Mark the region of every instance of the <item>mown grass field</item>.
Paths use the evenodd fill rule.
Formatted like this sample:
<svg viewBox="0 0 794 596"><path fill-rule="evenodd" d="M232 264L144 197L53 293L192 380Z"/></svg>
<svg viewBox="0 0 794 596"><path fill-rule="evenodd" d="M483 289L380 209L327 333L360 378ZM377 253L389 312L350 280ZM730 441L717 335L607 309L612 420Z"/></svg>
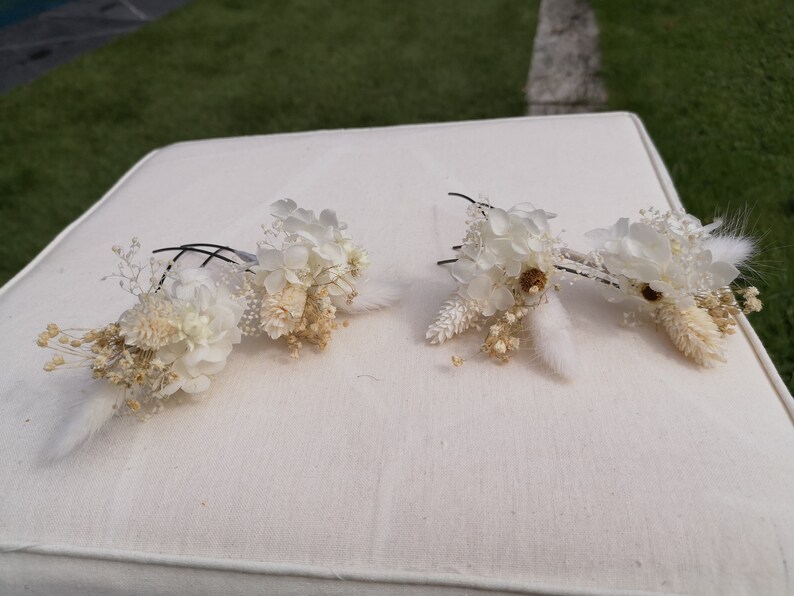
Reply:
<svg viewBox="0 0 794 596"><path fill-rule="evenodd" d="M154 148L182 140L343 127L358 127L524 115L526 111L523 89L527 79L538 0L405 0L399 3L383 0L198 0L167 17L43 76L40 80L0 97L0 285L18 271L61 230L101 196L137 160Z"/></svg>
<svg viewBox="0 0 794 596"><path fill-rule="evenodd" d="M752 280L761 290L765 308L750 318L790 389L794 390L794 140L794 3L777 0L704 0L637 2L629 0L612 0L594 2L599 22L604 74L610 96L609 108L635 111L641 116L665 161L688 211L710 221L715 213L738 211L750 206L749 230L763 237L756 266L760 275Z"/></svg>

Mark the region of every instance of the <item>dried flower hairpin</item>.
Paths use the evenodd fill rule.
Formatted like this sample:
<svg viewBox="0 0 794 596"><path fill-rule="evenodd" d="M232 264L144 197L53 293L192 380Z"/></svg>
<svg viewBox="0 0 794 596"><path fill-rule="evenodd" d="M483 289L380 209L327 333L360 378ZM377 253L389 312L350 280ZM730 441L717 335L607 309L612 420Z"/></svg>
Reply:
<svg viewBox="0 0 794 596"><path fill-rule="evenodd" d="M452 247L459 251L457 259L443 260L439 264L452 264L451 273L458 284L428 329L425 337L435 344L440 344L472 327L488 329L481 351L504 362L523 345L522 331L527 331L538 357L553 371L563 376L571 376L574 366L574 351L569 331L570 323L566 312L556 296L564 260L560 240L551 233L548 220L556 216L526 203L519 204L506 211L457 193L448 194L464 198L471 203L468 209L468 229L462 245ZM454 355L453 364L458 367L464 359Z"/></svg>
<svg viewBox="0 0 794 596"><path fill-rule="evenodd" d="M293 200L285 199L272 204L273 226L264 228L266 237L249 267L253 275L243 277L242 291L248 300L248 307L243 316L241 327L244 335L256 336L266 334L272 339L285 337L293 357L298 357L303 342L325 348L336 325L334 320L337 310L350 314L378 310L394 303L400 295L396 284L365 278L364 273L370 263L367 251L351 239L344 222L339 222L334 211L324 210L317 217L313 212L299 208Z"/></svg>
<svg viewBox="0 0 794 596"><path fill-rule="evenodd" d="M593 275L612 282L603 286L606 298L613 302L630 300L668 332L676 347L699 364L707 367L726 360L721 338L732 333L739 312L749 313L761 310L762 305L755 287L740 287L735 283L740 274L738 267L744 266L754 253L755 241L735 231L722 231L723 221L704 226L696 217L684 213L664 212L651 208L640 211L641 220L630 224L628 218L622 218L610 228L592 230L587 235L596 249L581 262L588 266ZM625 324L635 324L634 313L625 313ZM741 297L743 305L737 301L736 294Z"/></svg>
<svg viewBox="0 0 794 596"><path fill-rule="evenodd" d="M89 330L62 329L52 322L38 338L37 345L55 350L55 356L43 367L48 371L66 367L90 368L94 379L104 379L120 390L91 392L76 396L65 412L65 416L49 446L50 456L62 457L96 432L115 413L137 413L146 417L162 409L164 402L179 391L189 394L203 393L211 386L211 377L224 369L228 357L243 335L255 336L265 333L274 339L284 336L295 358L304 341L324 348L329 340L337 308L349 314L380 309L394 302L399 296L395 285L363 280L362 274L369 264L367 252L352 241L333 211L325 210L318 217L287 199L273 203L274 221L256 255L217 244L198 243L160 249L153 252L179 251L166 265L151 258L146 266L135 261L141 245L135 238L127 251L118 246L113 249L120 259L118 271L109 277L120 277L120 286L138 299L136 304L123 312L115 322ZM199 267L174 266L186 253L206 256ZM224 263L220 268L207 268L212 261ZM142 278L148 277L148 290L142 286Z"/></svg>

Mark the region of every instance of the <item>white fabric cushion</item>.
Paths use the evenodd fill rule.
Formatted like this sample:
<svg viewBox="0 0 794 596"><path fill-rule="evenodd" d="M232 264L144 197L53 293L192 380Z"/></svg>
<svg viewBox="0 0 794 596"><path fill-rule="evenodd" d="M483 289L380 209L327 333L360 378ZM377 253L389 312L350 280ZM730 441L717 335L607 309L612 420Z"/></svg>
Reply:
<svg viewBox="0 0 794 596"><path fill-rule="evenodd" d="M0 592L5 593L338 593L431 594L468 593L475 588L497 592L573 594L652 593L770 594L791 591L789 563L794 557L794 436L788 410L792 401L747 322L727 342L728 364L706 371L687 361L655 327L619 328L622 306L607 304L587 280L565 288L561 298L570 311L579 354L579 378L565 383L550 375L526 351L505 367L479 357L454 370L450 356L475 354L482 336L475 332L437 348L424 343L424 330L455 283L435 260L448 257L463 235L466 203L445 193L485 194L504 208L525 200L556 213L571 247L583 247L583 233L652 204L665 210L680 203L640 122L630 114L615 113L236 138L178 144L155 151L0 292L0 396ZM333 207L372 254L372 274L405 282L405 296L398 308L352 318L350 328L339 328L324 354L308 348L293 362L285 346L268 341L246 341L235 351L205 400L175 404L143 424L131 418L114 419L86 448L53 465L39 457L64 394L100 390L84 371L41 372L48 355L34 345L36 336L50 320L67 327L96 326L115 319L132 301L111 281L99 281L116 266L110 247L138 236L146 250L191 241L222 242L251 251L269 219L269 203L287 196L308 208Z"/></svg>

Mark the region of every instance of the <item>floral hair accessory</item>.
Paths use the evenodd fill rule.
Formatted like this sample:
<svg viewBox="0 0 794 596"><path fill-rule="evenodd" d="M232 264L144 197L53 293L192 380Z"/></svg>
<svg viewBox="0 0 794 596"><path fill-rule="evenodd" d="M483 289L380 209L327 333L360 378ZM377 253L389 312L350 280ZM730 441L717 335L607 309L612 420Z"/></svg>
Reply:
<svg viewBox="0 0 794 596"><path fill-rule="evenodd" d="M628 218L620 218L611 228L591 230L587 235L596 248L583 262L589 263L596 276L607 283L602 286L607 299L614 302L628 300L666 330L678 349L701 365L710 366L725 360L721 338L734 332L738 312L750 313L761 310L762 305L755 287L740 287L735 283L740 274L738 267L745 266L755 251L755 243L752 239L725 228L721 220L705 226L694 216L677 212L664 212L652 208L640 211L641 221L630 223ZM624 324L635 325L635 312L624 314Z"/></svg>
<svg viewBox="0 0 794 596"><path fill-rule="evenodd" d="M135 262L141 244L134 238L130 249L112 248L121 260L117 272L107 277L120 277L120 287L136 298L136 303L107 325L87 330L63 329L52 322L38 337L38 345L56 351L44 370L74 367L91 369L93 379L102 379L121 390L80 394L73 398L48 449L50 455L58 459L92 436L114 414L136 414L144 419L161 410L167 400L180 391L186 394L201 394L210 388L213 376L222 371L233 348L245 336L267 335L274 340L284 336L293 356L297 357L303 341L325 348L336 325L336 309L350 314L380 309L393 303L399 297L396 285L364 280L362 273L370 265L367 251L354 243L333 211L325 210L318 217L287 199L273 203L274 224L265 231L265 239L255 254L215 244L199 243L159 249L153 252L179 251L167 264L151 258L146 266ZM204 260L199 267L181 267L176 264L185 254L200 254ZM212 261L224 263L220 268L206 267ZM148 289L141 285L148 276Z"/></svg>
<svg viewBox="0 0 794 596"><path fill-rule="evenodd" d="M524 343L524 331L528 334L537 355L551 370L563 376L570 376L573 370L574 356L567 313L555 295L562 275L563 247L558 237L552 235L548 221L556 216L525 202L506 211L457 193L448 194L464 198L472 204L468 209L467 232L462 244L453 248L459 251L457 259L441 260L438 264L452 264L451 273L458 285L449 297L427 330L426 337L431 343L440 344L472 327L488 329L481 351L505 363ZM453 356L453 365L460 366L464 358Z"/></svg>
<svg viewBox="0 0 794 596"><path fill-rule="evenodd" d="M243 278L243 292L248 300L248 307L243 316L241 328L245 336L267 335L272 339L285 338L293 357L297 358L304 342L325 348L335 327L336 311L353 314L381 309L395 302L399 296L398 285L366 278L364 273L370 264L368 252L352 240L345 223L338 221L335 211L323 210L318 216L312 211L301 209L293 200L285 199L272 204L273 225L264 227L265 237L249 267L251 274Z"/></svg>

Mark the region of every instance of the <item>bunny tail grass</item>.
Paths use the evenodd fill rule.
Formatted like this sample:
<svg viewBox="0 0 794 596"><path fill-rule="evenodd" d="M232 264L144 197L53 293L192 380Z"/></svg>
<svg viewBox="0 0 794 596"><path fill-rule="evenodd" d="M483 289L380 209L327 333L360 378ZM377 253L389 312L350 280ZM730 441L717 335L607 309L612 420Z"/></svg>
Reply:
<svg viewBox="0 0 794 596"><path fill-rule="evenodd" d="M69 402L62 411L58 427L45 449L45 454L48 459L55 460L61 459L86 441L102 427L113 415L117 409L117 399L115 393L105 392L83 394Z"/></svg>
<svg viewBox="0 0 794 596"><path fill-rule="evenodd" d="M705 241L706 248L711 251L713 260L727 262L737 267L745 265L756 252L756 243L752 238L740 236L722 236L716 235Z"/></svg>
<svg viewBox="0 0 794 596"><path fill-rule="evenodd" d="M401 289L398 283L370 279L361 281L358 287L358 294L354 299L352 304L348 304L344 296L334 296L332 299L333 304L342 312L350 314L356 314L379 310L395 303L401 297Z"/></svg>
<svg viewBox="0 0 794 596"><path fill-rule="evenodd" d="M555 293L551 291L546 294L548 302L529 309L524 321L526 327L532 340L536 354L545 365L556 374L569 379L573 377L575 369L575 353L570 332L571 323L567 313Z"/></svg>

